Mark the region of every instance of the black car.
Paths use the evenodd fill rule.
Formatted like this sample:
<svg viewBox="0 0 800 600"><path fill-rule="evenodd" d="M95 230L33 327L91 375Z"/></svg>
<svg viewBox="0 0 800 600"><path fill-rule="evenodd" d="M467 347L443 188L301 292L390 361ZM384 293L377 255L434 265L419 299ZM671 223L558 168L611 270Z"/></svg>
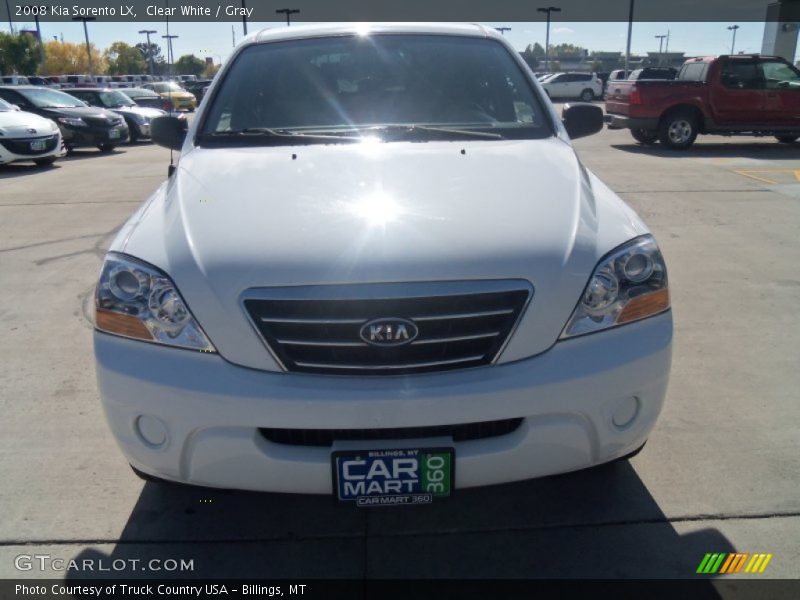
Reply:
<svg viewBox="0 0 800 600"><path fill-rule="evenodd" d="M155 108L168 111L172 110L172 104L167 100L152 90L141 88L125 88L122 91L139 106L150 108Z"/></svg>
<svg viewBox="0 0 800 600"><path fill-rule="evenodd" d="M35 86L0 87L0 98L24 110L55 121L61 130L64 144L68 151L78 147L95 146L104 152L111 152L115 146L126 141L129 136L129 129L122 117L109 110L87 106L84 102L61 91Z"/></svg>
<svg viewBox="0 0 800 600"><path fill-rule="evenodd" d="M89 105L110 110L118 114L124 118L129 129L131 142L136 142L142 139L150 138L150 127L152 119L168 114L164 110L139 106L128 96L125 90L102 88L81 88L77 89L70 89L68 93Z"/></svg>
<svg viewBox="0 0 800 600"><path fill-rule="evenodd" d="M209 87L212 82L209 78L204 80L192 81L185 81L181 82L182 87L187 91L195 95L199 104L204 96Z"/></svg>

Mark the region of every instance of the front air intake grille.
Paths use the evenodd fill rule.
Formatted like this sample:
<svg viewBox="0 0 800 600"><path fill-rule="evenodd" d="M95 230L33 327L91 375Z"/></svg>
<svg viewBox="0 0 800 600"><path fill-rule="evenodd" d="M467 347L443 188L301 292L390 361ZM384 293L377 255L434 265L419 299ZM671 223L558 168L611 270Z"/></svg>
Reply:
<svg viewBox="0 0 800 600"><path fill-rule="evenodd" d="M271 289L258 297L244 299L244 305L257 329L277 359L289 371L353 375L390 375L448 370L489 364L498 355L520 317L532 293L529 284L518 281L359 286L324 286ZM389 344L369 338L370 324L376 321L407 325L406 335Z"/></svg>
<svg viewBox="0 0 800 600"><path fill-rule="evenodd" d="M286 429L262 428L258 430L264 438L273 443L298 446L331 447L335 441L374 441L420 439L440 437L451 437L455 443L503 436L513 432L522 424L523 418L516 418L497 421L438 426L378 429Z"/></svg>
<svg viewBox="0 0 800 600"><path fill-rule="evenodd" d="M0 144L5 147L8 151L21 156L34 156L49 152L55 149L58 141L58 134L46 137L17 139L4 139L0 138ZM44 141L44 148L33 149L33 144L40 145L38 144Z"/></svg>

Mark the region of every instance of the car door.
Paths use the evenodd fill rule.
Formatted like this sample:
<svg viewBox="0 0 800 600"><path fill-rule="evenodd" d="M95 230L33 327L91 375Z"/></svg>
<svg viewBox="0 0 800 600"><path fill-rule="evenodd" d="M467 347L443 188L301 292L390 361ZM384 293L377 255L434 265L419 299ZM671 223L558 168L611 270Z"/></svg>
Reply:
<svg viewBox="0 0 800 600"><path fill-rule="evenodd" d="M761 62L759 66L762 72L766 88L765 111L770 123L780 127L787 126L800 128L800 71L786 62L766 59Z"/></svg>
<svg viewBox="0 0 800 600"><path fill-rule="evenodd" d="M721 59L722 63L719 78L711 93L711 103L714 115L714 120L720 125L727 125L738 126L748 124L760 124L766 122L765 109L766 92L762 73L758 66L758 60L751 57Z"/></svg>
<svg viewBox="0 0 800 600"><path fill-rule="evenodd" d="M567 79L568 75L563 73L554 76L546 82L546 88L551 97L563 97L567 90Z"/></svg>

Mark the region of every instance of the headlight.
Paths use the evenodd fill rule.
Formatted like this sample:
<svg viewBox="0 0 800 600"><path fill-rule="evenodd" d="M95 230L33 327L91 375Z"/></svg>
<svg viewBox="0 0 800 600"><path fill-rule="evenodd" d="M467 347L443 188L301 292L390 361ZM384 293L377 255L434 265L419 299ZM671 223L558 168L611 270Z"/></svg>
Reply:
<svg viewBox="0 0 800 600"><path fill-rule="evenodd" d="M98 330L118 335L162 344L211 352L216 352L215 348L197 323L169 277L158 269L143 262L120 254L109 253L105 260L95 294L95 325Z"/></svg>
<svg viewBox="0 0 800 600"><path fill-rule="evenodd" d="M86 122L81 118L65 117L61 117L57 119L59 122L64 124L78 127L82 127L87 126Z"/></svg>
<svg viewBox="0 0 800 600"><path fill-rule="evenodd" d="M578 304L561 335L561 339L589 333L652 316L667 310L670 306L666 266L653 236L645 235L622 245L603 258L595 268Z"/></svg>

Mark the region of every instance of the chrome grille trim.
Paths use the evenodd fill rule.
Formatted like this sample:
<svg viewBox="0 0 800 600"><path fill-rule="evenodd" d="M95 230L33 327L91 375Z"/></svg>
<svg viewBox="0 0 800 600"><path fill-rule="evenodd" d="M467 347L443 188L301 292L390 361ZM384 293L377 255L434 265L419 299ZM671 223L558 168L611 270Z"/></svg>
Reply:
<svg viewBox="0 0 800 600"><path fill-rule="evenodd" d="M429 282L303 286L247 289L240 298L242 308L267 349L284 371L340 375L400 375L468 368L494 364L516 329L533 295L533 287L526 280L485 280L479 281ZM408 344L385 345L368 343L360 336L362 326L376 319L411 320L419 329L419 336Z"/></svg>
<svg viewBox="0 0 800 600"><path fill-rule="evenodd" d="M340 365L313 363L295 362L296 365L307 368L324 369L349 370L390 370L426 368L472 362L483 359L484 354L475 356L456 359L419 363L390 364L382 365Z"/></svg>

